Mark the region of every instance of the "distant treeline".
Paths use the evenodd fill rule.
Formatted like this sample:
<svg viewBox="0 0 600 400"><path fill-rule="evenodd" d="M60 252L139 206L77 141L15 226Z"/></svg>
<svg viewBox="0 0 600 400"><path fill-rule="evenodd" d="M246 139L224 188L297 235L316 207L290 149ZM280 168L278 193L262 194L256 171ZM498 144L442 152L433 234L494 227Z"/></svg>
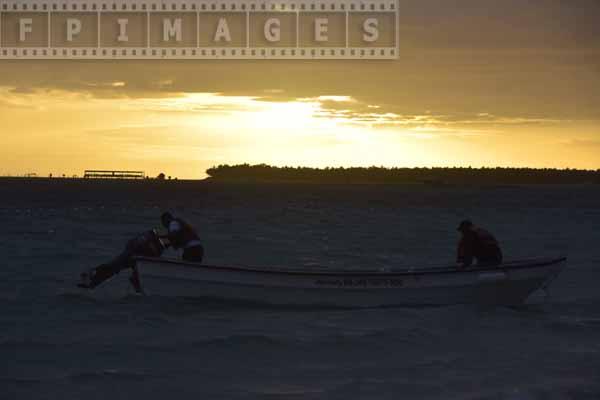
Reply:
<svg viewBox="0 0 600 400"><path fill-rule="evenodd" d="M507 168L389 168L378 167L360 168L326 168L322 169L303 167L275 167L264 164L255 165L244 164L240 165L220 165L206 170L210 180L225 182L260 182L283 183L340 183L385 184L403 183L440 184L571 184L600 183L600 170L553 169Z"/></svg>

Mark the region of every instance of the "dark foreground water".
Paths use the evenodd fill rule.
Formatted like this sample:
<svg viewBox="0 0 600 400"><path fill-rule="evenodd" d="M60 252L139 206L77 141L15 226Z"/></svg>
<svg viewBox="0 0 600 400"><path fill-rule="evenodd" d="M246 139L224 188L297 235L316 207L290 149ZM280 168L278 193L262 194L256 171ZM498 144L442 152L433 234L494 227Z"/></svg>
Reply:
<svg viewBox="0 0 600 400"><path fill-rule="evenodd" d="M129 184L123 183L0 180L1 262L0 277L0 399L543 399L600 399L600 186L520 187L479 188L410 186L235 186L179 182ZM85 295L73 287L80 271L105 261L120 251L127 238L158 224L158 215L168 207L198 225L207 249L206 262L220 264L307 267L318 265L350 268L423 266L451 262L457 238L455 226L466 215L493 231L502 242L507 258L569 253L570 266L552 285L549 298L536 294L527 306L517 309L461 306L413 309L328 310L261 308L177 298L138 298L126 290Z"/></svg>

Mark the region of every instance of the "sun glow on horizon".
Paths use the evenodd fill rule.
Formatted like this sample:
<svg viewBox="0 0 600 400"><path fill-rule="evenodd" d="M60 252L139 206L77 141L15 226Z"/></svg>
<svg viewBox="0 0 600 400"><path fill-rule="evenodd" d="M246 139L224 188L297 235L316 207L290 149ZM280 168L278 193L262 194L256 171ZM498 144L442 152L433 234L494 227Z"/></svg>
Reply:
<svg viewBox="0 0 600 400"><path fill-rule="evenodd" d="M535 166L543 163L531 156L533 148L547 159L554 157L564 166L570 160L558 138L554 147L539 150L540 137L534 134L549 121L536 121L534 126L519 126L523 121L483 113L458 120L426 112L421 115L402 115L387 111L384 106L365 103L347 95L331 95L275 101L255 96L225 96L218 93L171 93L156 97L95 97L89 94L57 90L21 93L11 88L0 88L0 117L12 135L3 137L6 165L19 172L80 174L84 169L145 169L150 176L162 171L183 178L200 178L207 168L217 164L264 163L280 166L289 165L304 165L313 167L342 166L502 166L523 164ZM597 157L589 156L585 166L592 166ZM529 134L523 138L514 137L526 128Z"/></svg>

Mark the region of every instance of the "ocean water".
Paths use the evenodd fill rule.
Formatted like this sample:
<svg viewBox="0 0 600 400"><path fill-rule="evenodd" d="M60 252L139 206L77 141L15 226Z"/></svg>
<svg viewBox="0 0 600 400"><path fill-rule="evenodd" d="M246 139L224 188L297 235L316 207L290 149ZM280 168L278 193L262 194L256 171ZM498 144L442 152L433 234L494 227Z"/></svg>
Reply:
<svg viewBox="0 0 600 400"><path fill-rule="evenodd" d="M194 182L96 182L41 180L0 180L1 251L3 258L0 270L0 399L519 399L600 399L600 186L510 186L490 187L418 186L223 185ZM523 308L465 306L347 310L260 307L180 298L137 297L128 289L87 294L74 287L81 271L105 261L120 252L128 238L159 224L158 215L168 208L196 225L206 246L206 263L292 268L322 266L330 268L415 267L452 263L458 238L454 227L466 216L494 232L502 244L506 258L568 254L569 266L553 283L547 296L537 292Z"/></svg>

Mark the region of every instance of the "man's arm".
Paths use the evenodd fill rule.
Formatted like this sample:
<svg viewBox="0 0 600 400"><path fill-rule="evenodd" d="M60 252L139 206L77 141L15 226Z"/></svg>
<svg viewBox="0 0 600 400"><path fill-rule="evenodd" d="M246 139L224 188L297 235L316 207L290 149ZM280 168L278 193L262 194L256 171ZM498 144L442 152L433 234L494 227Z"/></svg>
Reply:
<svg viewBox="0 0 600 400"><path fill-rule="evenodd" d="M457 262L461 268L468 267L472 265L473 261L473 243L472 239L465 235L460 241L458 246L457 253Z"/></svg>
<svg viewBox="0 0 600 400"><path fill-rule="evenodd" d="M457 254L456 261L457 263L461 263L463 262L464 254L464 241L465 240L461 239L458 244L457 249Z"/></svg>
<svg viewBox="0 0 600 400"><path fill-rule="evenodd" d="M166 233L165 238L170 242L168 243L173 243L177 241L175 237L179 232L182 228L179 222L175 221L171 221L169 225L167 235Z"/></svg>
<svg viewBox="0 0 600 400"><path fill-rule="evenodd" d="M157 235L159 238L164 239L171 239L175 233L176 233L181 229L181 225L176 221L171 221L167 229L167 232L163 234Z"/></svg>
<svg viewBox="0 0 600 400"><path fill-rule="evenodd" d="M465 268L471 266L473 262L473 257L472 255L470 256L465 256L462 261L461 266L461 267Z"/></svg>

